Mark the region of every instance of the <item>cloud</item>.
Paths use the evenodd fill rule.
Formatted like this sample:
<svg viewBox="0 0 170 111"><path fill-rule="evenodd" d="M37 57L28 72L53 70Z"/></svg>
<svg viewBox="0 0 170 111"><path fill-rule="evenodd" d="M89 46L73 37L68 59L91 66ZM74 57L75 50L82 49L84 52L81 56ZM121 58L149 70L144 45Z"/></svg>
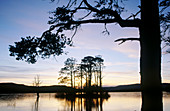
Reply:
<svg viewBox="0 0 170 111"><path fill-rule="evenodd" d="M110 86L120 85L129 84L139 83L140 81L140 75L135 71L113 71L111 72L104 72L103 75L103 85Z"/></svg>
<svg viewBox="0 0 170 111"><path fill-rule="evenodd" d="M170 83L170 79L168 78L165 79L164 77L162 80L162 83Z"/></svg>
<svg viewBox="0 0 170 111"><path fill-rule="evenodd" d="M114 64L111 62L104 62L104 66L107 66L105 67L109 66L113 66Z"/></svg>
<svg viewBox="0 0 170 111"><path fill-rule="evenodd" d="M139 58L140 55L139 52L140 49L138 48L140 48L139 45L140 44L132 43L123 43L121 46L120 44L118 48L118 46L112 47L112 50L120 52L126 55L130 58Z"/></svg>
<svg viewBox="0 0 170 111"><path fill-rule="evenodd" d="M20 66L21 67L13 66L2 66L1 64L0 69L1 74L2 72L6 73L10 73L8 72L13 73L27 73L30 72L28 73L33 72L41 71L41 69L26 67L22 66L24 67Z"/></svg>
<svg viewBox="0 0 170 111"><path fill-rule="evenodd" d="M111 64L115 66L120 66L133 67L137 67L139 65L135 62L118 62Z"/></svg>
<svg viewBox="0 0 170 111"><path fill-rule="evenodd" d="M130 74L130 76L138 74L140 74L136 71L133 70L129 71L113 71L107 72L103 72L104 75L109 76L120 76L124 75L129 76Z"/></svg>

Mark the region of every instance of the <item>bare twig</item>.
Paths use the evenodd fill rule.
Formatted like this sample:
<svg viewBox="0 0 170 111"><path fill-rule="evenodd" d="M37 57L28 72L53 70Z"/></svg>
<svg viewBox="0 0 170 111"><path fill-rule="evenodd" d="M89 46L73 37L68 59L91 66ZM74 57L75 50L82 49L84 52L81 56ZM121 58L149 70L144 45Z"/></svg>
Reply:
<svg viewBox="0 0 170 111"><path fill-rule="evenodd" d="M142 10L139 11L135 14L133 14L126 19L127 20L131 18L132 16L134 20L135 18L141 11Z"/></svg>
<svg viewBox="0 0 170 111"><path fill-rule="evenodd" d="M83 17L78 20L82 20L87 17L93 12L91 11Z"/></svg>
<svg viewBox="0 0 170 111"><path fill-rule="evenodd" d="M106 24L107 26L106 22L104 26L105 28L105 30L101 33L104 33L110 35L109 31L108 30Z"/></svg>

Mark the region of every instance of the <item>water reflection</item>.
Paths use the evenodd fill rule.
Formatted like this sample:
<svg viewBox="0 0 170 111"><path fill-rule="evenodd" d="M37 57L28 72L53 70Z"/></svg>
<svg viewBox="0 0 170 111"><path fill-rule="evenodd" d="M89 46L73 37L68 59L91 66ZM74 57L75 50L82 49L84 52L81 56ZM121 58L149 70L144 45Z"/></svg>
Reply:
<svg viewBox="0 0 170 111"><path fill-rule="evenodd" d="M38 95L35 102L35 106L33 111L39 111L39 97Z"/></svg>
<svg viewBox="0 0 170 111"><path fill-rule="evenodd" d="M109 96L102 96L98 95L100 96L92 95L86 95L80 94L79 96L71 95L63 96L59 94L56 94L55 98L56 97L58 99L62 99L67 101L65 101L66 103L64 107L70 107L70 111L85 111L83 110L90 111L103 111L103 102L108 100ZM70 106L67 106L68 105Z"/></svg>
<svg viewBox="0 0 170 111"><path fill-rule="evenodd" d="M144 92L143 90L142 95L142 106L141 111L163 111L163 107L162 96L162 91L152 92Z"/></svg>
<svg viewBox="0 0 170 111"><path fill-rule="evenodd" d="M68 98L70 97L65 98L63 97L59 98L57 97L56 99L56 94L40 94L40 97L37 97L36 94L4 94L0 94L0 111L136 111L140 111L142 107L146 107L148 103L144 102L142 99L142 94L139 92L116 92L114 93L110 93L111 97L110 98L106 98L86 97L76 97ZM164 91L163 96L163 106L164 111L170 111L170 104L169 106L170 100L170 93L165 93ZM152 105L152 111L155 106L153 107ZM157 101L156 99L153 100ZM154 97L153 95L154 99L156 96Z"/></svg>
<svg viewBox="0 0 170 111"><path fill-rule="evenodd" d="M11 107L15 108L16 106L16 100L19 99L23 99L24 96L21 94L0 94L0 101L2 101L6 102L7 103L7 107ZM1 103L2 102L0 102L0 103Z"/></svg>

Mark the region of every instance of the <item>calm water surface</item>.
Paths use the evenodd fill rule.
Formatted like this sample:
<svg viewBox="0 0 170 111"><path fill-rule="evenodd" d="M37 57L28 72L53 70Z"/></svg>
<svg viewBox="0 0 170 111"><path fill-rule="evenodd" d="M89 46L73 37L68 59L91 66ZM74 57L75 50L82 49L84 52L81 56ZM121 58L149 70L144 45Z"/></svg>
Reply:
<svg viewBox="0 0 170 111"><path fill-rule="evenodd" d="M36 94L20 94L14 95L0 94L0 111L91 111L89 110L94 111L140 111L141 109L142 100L141 99L141 93L139 92L117 92L119 93L113 92L115 93L109 93L111 97L107 99L103 99L101 100L100 98L96 99L88 98L84 99L78 98L56 98L54 93L48 94L40 94L40 97L38 98L37 99ZM163 107L164 111L170 111L170 93L164 93L163 96Z"/></svg>

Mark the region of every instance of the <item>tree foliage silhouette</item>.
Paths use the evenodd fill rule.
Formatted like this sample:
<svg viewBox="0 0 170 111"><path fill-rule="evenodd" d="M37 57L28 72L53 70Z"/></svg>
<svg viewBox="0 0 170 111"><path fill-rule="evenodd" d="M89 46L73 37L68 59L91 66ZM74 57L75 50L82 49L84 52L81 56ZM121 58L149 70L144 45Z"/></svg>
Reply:
<svg viewBox="0 0 170 111"><path fill-rule="evenodd" d="M83 64L86 66L87 70L86 75L87 75L86 79L89 81L86 81L87 84L88 82L88 86L91 87L92 71L92 67L94 66L94 57L90 56L87 56L85 57L80 61L82 61L82 65ZM88 79L87 78L88 77Z"/></svg>
<svg viewBox="0 0 170 111"><path fill-rule="evenodd" d="M161 90L161 73L160 75L161 67L161 52L160 43L161 45L160 35L164 36L162 40L169 43L169 36L167 33L169 32L170 14L167 10L170 4L169 0L140 0L141 4L137 13L130 15L126 18L122 18L121 15L125 10L123 2L127 0L96 0L92 1L84 0L69 0L67 4L57 8L53 11L51 13L53 16L50 17L48 24L50 24L50 28L43 33L41 37L31 37L21 38L21 42L15 42L14 46L10 45L9 52L10 50L10 56L15 56L17 60L24 60L30 63L35 63L37 59L36 58L40 56L42 59L48 58L52 55L57 56L65 53L63 49L67 46L72 46L73 44L72 38L74 37L78 28L79 27L84 24L95 23L100 23L105 25L104 33L109 33L106 26L110 23L116 23L123 27L134 27L139 28L139 38L121 38L115 41L120 41L121 43L125 42L129 40L136 40L140 42L141 50L140 66L141 82L143 90ZM70 31L74 31L73 36L67 38L64 32L66 31ZM79 16L80 11L86 12L80 15ZM160 33L160 26L162 27ZM56 0L50 0L54 2ZM159 11L159 6L161 10ZM139 18L139 13L141 15Z"/></svg>
<svg viewBox="0 0 170 111"><path fill-rule="evenodd" d="M100 87L102 87L102 70L104 63L103 64L104 60L103 58L102 60L102 57L98 55L99 56L92 57L94 56L87 56L82 59L80 64L76 64L76 59L71 57L72 58L68 58L64 63L65 64L63 68L61 68L60 73L60 75L58 79L59 81L59 83L65 84L69 84L70 81L71 87L73 87L73 81L74 83L74 89L76 85L76 78L80 79L81 89L82 89L83 82L83 78L87 79L86 80L86 87L90 87L92 86L91 82L92 84L92 77L93 75L96 80L94 84L96 86L98 86L97 79L99 79L100 83ZM97 75L94 74L97 72ZM74 77L74 81L73 79Z"/></svg>
<svg viewBox="0 0 170 111"><path fill-rule="evenodd" d="M61 68L60 73L62 74L69 75L70 76L71 86L72 88L73 86L73 75L75 68L76 62L77 60L76 59L71 57L72 58L68 58L64 63L64 65L65 63L64 68ZM68 81L69 77L67 76L61 76L60 78L60 82L63 83Z"/></svg>

